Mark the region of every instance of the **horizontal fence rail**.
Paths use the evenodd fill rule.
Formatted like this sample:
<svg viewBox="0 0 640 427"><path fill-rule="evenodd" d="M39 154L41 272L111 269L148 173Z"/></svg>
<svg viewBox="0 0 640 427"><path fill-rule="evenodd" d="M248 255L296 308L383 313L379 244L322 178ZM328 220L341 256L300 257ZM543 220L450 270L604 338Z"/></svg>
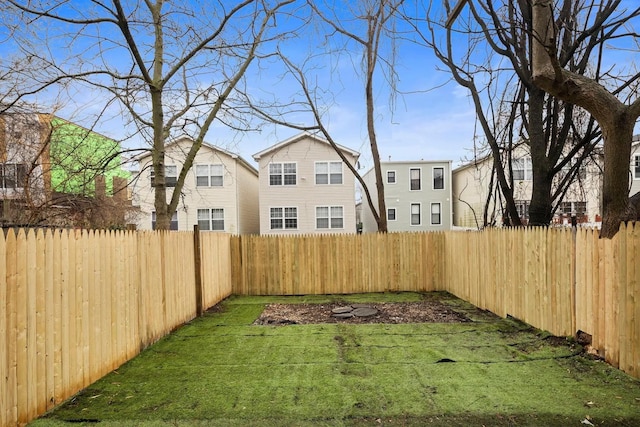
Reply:
<svg viewBox="0 0 640 427"><path fill-rule="evenodd" d="M231 294L258 295L340 294L369 292L445 290L477 306L504 317L509 315L557 335L572 335L579 331L592 335L592 347L611 364L640 379L640 270L635 261L640 258L640 228L624 224L614 239L602 241L594 229L494 229L477 232L406 233L272 237L268 236L234 236L218 233L178 232L104 232L72 230L7 231L0 241L0 426L25 424L138 354L141 350Z"/></svg>

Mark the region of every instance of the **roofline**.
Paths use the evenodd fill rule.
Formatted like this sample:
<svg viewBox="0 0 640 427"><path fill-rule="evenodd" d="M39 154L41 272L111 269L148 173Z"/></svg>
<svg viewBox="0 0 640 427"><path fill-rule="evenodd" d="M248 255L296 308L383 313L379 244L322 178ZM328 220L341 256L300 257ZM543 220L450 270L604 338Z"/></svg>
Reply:
<svg viewBox="0 0 640 427"><path fill-rule="evenodd" d="M258 170L245 159L241 156L237 154L227 150L215 145L203 141L202 145L214 151L217 151L227 155L233 159L238 161L257 176L258 176ZM186 136L181 136L167 144L166 148L167 147L177 144L183 140L187 140L193 142L193 138ZM134 160L139 161L147 157L151 156L151 152L148 151L144 153L134 157Z"/></svg>
<svg viewBox="0 0 640 427"><path fill-rule="evenodd" d="M310 138L322 143L329 145L331 145L329 141L317 135L311 133L307 131L304 131L285 140L275 144L257 153L252 156L255 161L259 161L261 157L273 151L275 151L285 146L296 142L302 139L306 138ZM343 146L339 144L335 144L340 150L352 155L356 160L360 157L360 153L347 147Z"/></svg>

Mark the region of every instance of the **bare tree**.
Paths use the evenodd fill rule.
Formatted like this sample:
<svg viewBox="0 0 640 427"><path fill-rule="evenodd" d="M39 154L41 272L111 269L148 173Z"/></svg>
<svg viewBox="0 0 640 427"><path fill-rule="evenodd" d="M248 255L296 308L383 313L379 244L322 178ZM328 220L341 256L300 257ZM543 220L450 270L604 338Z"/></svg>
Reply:
<svg viewBox="0 0 640 427"><path fill-rule="evenodd" d="M562 34L558 30L560 22L555 17L563 13L564 7L556 10L554 1L548 0L533 0L532 15L534 41L532 48L533 80L539 87L565 101L581 106L594 116L602 129L604 141L603 218L601 237L610 239L617 233L620 223L628 218L629 212L629 164L634 127L640 114L640 98L638 98L638 73L616 80L609 80L607 87L591 77L578 74L566 68L559 60L559 44ZM629 10L620 10L621 0L607 0L599 3L597 8L593 8L590 24L577 33L576 37L585 38L594 35L607 39L639 36L629 24L630 19L640 16L640 6Z"/></svg>
<svg viewBox="0 0 640 427"><path fill-rule="evenodd" d="M405 0L363 0L348 4L335 5L330 2L319 2L308 0L307 4L311 9L319 27L325 31L319 38L325 42L324 48L330 45L326 54L330 57L327 61L339 62L339 56L355 53L360 56L359 66L354 66L353 73L363 81L363 90L367 140L372 154L376 184L377 206L365 181L355 166L351 165L338 146L331 134L324 113L328 110L324 95L331 90L321 86L314 78L311 71L315 65L318 54L314 53L301 62L291 59L281 52L281 57L289 75L298 83L300 90L296 102L275 113L260 109L262 115L275 123L300 130L319 132L327 140L354 175L361 186L366 200L377 224L378 232L388 232L381 163L376 132L376 100L375 91L377 79L383 78L385 83L391 89L390 96L394 96L396 79L394 65L395 21L398 16L398 10ZM303 112L310 114L313 125L296 125L294 120L286 117ZM347 72L342 70L336 74Z"/></svg>
<svg viewBox="0 0 640 427"><path fill-rule="evenodd" d="M424 13L427 30L423 31L415 17L410 17L423 43L430 47L457 83L468 89L475 106L478 120L491 154L495 171L495 184L499 190L499 196L492 200L502 199L508 223L519 226L522 222L514 198L514 150L524 143L531 156L532 190L529 211L529 225L548 225L570 186L574 185L592 151L601 140L600 130L592 117L586 116L570 103L548 95L533 83L531 58L532 36L532 15L530 2L514 0L499 2L485 0L459 1L452 12L445 10L449 14L448 25L443 25L444 18L429 10ZM582 37L576 37L576 29L593 25L585 18L598 6L592 1L563 0L563 10L558 22L561 35L558 62L579 75L590 75L597 80L606 77L599 58L608 41L615 36L609 32L616 24L606 21L599 23L599 30ZM453 28L455 13L461 12L463 3L467 5L468 19L458 17ZM439 39L443 34L445 42L440 44Z"/></svg>
<svg viewBox="0 0 640 427"><path fill-rule="evenodd" d="M28 47L29 39L38 36L29 30L31 24L41 23L47 26L46 41L39 37L38 42L50 49L31 49L28 54L49 65L60 79L89 85L111 95L104 104L117 100L136 131L150 146L154 176L156 221L157 229L168 229L171 217L178 205L186 174L214 121L226 125L242 127L247 118L237 116L237 103L242 97L236 96L236 90L254 59L266 53L259 51L263 45L285 38L288 31L296 32L291 22L285 30L276 29L277 16L296 0L244 0L236 3L197 1L183 3L147 0L143 2L122 0L100 1L30 1L4 0L5 4L17 14L19 25L15 32ZM186 155L172 194L168 196L165 174L165 144L185 133L195 141ZM65 46L70 55L60 50Z"/></svg>

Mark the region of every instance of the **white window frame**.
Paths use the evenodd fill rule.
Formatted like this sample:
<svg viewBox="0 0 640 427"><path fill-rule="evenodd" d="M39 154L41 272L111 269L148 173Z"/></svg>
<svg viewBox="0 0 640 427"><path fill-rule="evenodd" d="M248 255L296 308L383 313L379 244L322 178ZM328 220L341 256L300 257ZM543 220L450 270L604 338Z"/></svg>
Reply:
<svg viewBox="0 0 640 427"><path fill-rule="evenodd" d="M387 170L387 174L386 179L387 184L389 184L393 185L397 183L397 174L396 170ZM389 174L392 173L393 173L393 180L392 182L389 178Z"/></svg>
<svg viewBox="0 0 640 427"><path fill-rule="evenodd" d="M297 206L277 206L275 207L270 207L269 210L269 230L298 230L298 221ZM273 228L273 220L282 220L282 227ZM287 226L287 219L295 219L295 227ZM275 209L280 209L281 215L277 216L273 215ZM287 213L291 214L291 210L295 210L295 217L291 216L287 217ZM286 211L289 210L289 212Z"/></svg>
<svg viewBox="0 0 640 427"><path fill-rule="evenodd" d="M268 171L269 186L287 186L289 187L297 185L297 162L272 162L267 165ZM280 172L272 172L272 166L280 166ZM272 177L279 177L280 181L279 183L272 183ZM291 182L287 183L287 177L291 177L293 175L294 181L292 184ZM293 166L295 172L287 171L286 170L287 165L289 167Z"/></svg>
<svg viewBox="0 0 640 427"><path fill-rule="evenodd" d="M177 171L177 165L165 165L165 187L175 187L177 183L178 172ZM155 174L153 168L151 168L150 173L150 177L151 187L154 187Z"/></svg>
<svg viewBox="0 0 640 427"><path fill-rule="evenodd" d="M195 164L196 187L224 187L224 166L221 164ZM199 184L199 178L206 178L206 184ZM202 174L199 169L207 168L206 174Z"/></svg>
<svg viewBox="0 0 640 427"><path fill-rule="evenodd" d="M433 225L442 225L442 204L439 202L433 202L435 203L431 203L430 212L430 224ZM437 215L438 221L434 223L434 215ZM434 212L434 207L437 207L437 212Z"/></svg>
<svg viewBox="0 0 640 427"><path fill-rule="evenodd" d="M393 208L387 208L387 220L390 221L397 221L397 210L394 206ZM393 219L390 218L390 212L392 212L393 210Z"/></svg>
<svg viewBox="0 0 640 427"><path fill-rule="evenodd" d="M321 230L334 230L338 229L343 230L345 221L344 220L344 206L338 206L316 206L316 229ZM321 227L317 222L321 219L327 219L327 227ZM320 209L326 209L327 211L326 216L320 216L318 210ZM334 220L341 220L340 226L334 226ZM338 216L338 210L340 210L340 214Z"/></svg>
<svg viewBox="0 0 640 427"><path fill-rule="evenodd" d="M422 214L421 203L412 203L410 204L409 215L409 222L410 226L414 227L423 225L422 224ZM418 223L414 223L413 221L413 217L415 214L413 211L414 206L417 206L418 210L417 214L418 216Z"/></svg>
<svg viewBox="0 0 640 427"><path fill-rule="evenodd" d="M513 181L532 181L532 162L530 157L523 157L521 158L517 158L512 160ZM515 175L518 170L518 176ZM521 175L519 174L521 170Z"/></svg>
<svg viewBox="0 0 640 427"><path fill-rule="evenodd" d="M640 154L636 154L632 157L634 158L633 173L633 179L636 180L640 180Z"/></svg>
<svg viewBox="0 0 640 427"><path fill-rule="evenodd" d="M422 189L422 168L410 168L409 171L409 190L412 191L421 191ZM412 175L412 171L415 171L414 170L418 171L419 176L418 177L418 188L413 190L412 185L413 180Z"/></svg>
<svg viewBox="0 0 640 427"><path fill-rule="evenodd" d="M341 161L317 161L314 166L314 170L315 182L316 185L341 185L344 183L343 162ZM318 182L318 175L326 176L326 182ZM326 166L326 172L318 172L318 167L322 165ZM334 169L332 172L332 166L334 167L339 166L340 171L338 172ZM333 182L335 177L336 181L339 176L339 182Z"/></svg>
<svg viewBox="0 0 640 427"><path fill-rule="evenodd" d="M170 230L176 231L179 230L178 214L177 211L174 211L170 223ZM151 221L152 230L156 230L156 212L152 210Z"/></svg>
<svg viewBox="0 0 640 427"><path fill-rule="evenodd" d="M433 167L432 172L432 184L433 190L439 191L444 190L445 190L446 186L445 173L445 168L443 167ZM442 187L437 189L436 185L436 170L438 170L442 171Z"/></svg>
<svg viewBox="0 0 640 427"><path fill-rule="evenodd" d="M214 231L225 232L225 218L224 208L197 208L197 221L200 231ZM203 222L207 222L207 226L203 226ZM222 214L222 218L219 217L220 212Z"/></svg>

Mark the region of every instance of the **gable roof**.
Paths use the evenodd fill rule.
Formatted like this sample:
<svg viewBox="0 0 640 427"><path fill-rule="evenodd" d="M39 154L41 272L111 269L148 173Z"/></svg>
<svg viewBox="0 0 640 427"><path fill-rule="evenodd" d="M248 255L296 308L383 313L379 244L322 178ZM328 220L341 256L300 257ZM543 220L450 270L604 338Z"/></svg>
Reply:
<svg viewBox="0 0 640 427"><path fill-rule="evenodd" d="M325 139L306 131L305 131L269 147L253 155L254 160L258 161L261 157L265 155L278 150L288 145L296 143L304 139L308 138L320 143L325 144L331 147L331 144ZM344 146L336 144L338 148L342 151L351 155L357 160L360 154L360 153Z"/></svg>
<svg viewBox="0 0 640 427"><path fill-rule="evenodd" d="M238 154L234 153L217 146L210 144L204 141L201 148L205 147L213 151L216 151L225 154L233 159L237 160L240 163L257 176L258 174L258 170L246 160ZM187 136L183 136L178 138L166 145L166 147L170 147L178 144L185 141L193 142L193 139ZM145 152L135 157L134 156L134 160L140 161L152 155L150 151L145 151Z"/></svg>

